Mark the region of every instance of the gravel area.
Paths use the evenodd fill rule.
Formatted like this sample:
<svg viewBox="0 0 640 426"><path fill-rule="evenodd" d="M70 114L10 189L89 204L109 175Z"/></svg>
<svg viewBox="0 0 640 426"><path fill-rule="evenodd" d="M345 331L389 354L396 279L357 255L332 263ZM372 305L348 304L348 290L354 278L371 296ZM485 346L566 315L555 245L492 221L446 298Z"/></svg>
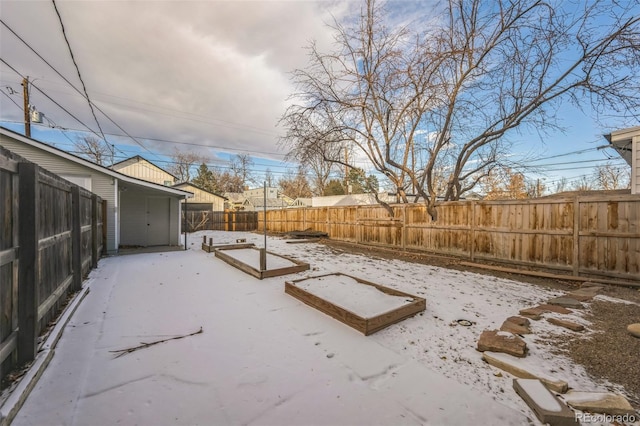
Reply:
<svg viewBox="0 0 640 426"><path fill-rule="evenodd" d="M627 332L626 327L633 322L640 322L640 305L596 300L589 304L590 312L584 317L593 324L590 328L593 332L581 337L566 341L558 341L560 351L570 357L576 362L584 366L587 372L592 376L623 386L630 402L636 409L640 409L640 339L632 336Z"/></svg>

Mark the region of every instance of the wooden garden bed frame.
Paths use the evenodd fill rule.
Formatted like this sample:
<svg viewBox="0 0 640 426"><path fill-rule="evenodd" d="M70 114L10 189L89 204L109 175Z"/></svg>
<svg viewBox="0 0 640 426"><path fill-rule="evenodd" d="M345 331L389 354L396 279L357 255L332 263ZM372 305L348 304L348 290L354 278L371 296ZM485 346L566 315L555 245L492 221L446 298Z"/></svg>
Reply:
<svg viewBox="0 0 640 426"><path fill-rule="evenodd" d="M243 248L251 248L255 250L257 255L259 256L260 249L252 246L253 247L234 247L236 248L226 247L216 248L214 251L216 256L227 263L259 279L285 275L304 271L309 269L310 265L292 258L267 251L268 255L279 257L288 260L296 265L282 268L262 270L257 269L233 257L225 252Z"/></svg>
<svg viewBox="0 0 640 426"><path fill-rule="evenodd" d="M254 243L225 244L209 245L203 243L201 249L209 253L213 252L218 249L238 249L251 248L256 247Z"/></svg>
<svg viewBox="0 0 640 426"><path fill-rule="evenodd" d="M425 310L426 308L426 300L422 298L342 273L332 273L285 282L285 293L286 293L355 329L367 336ZM364 318L357 314L339 306L305 290L295 284L311 279L315 279L333 275L342 275L353 279L359 283L365 285L372 286L384 293L393 296L399 296L413 299L413 301L400 307L370 318Z"/></svg>
<svg viewBox="0 0 640 426"><path fill-rule="evenodd" d="M211 237L208 245L206 241L208 237L204 236L201 248L208 253L210 253L217 249L221 249L225 248L232 249L236 249L251 248L256 245L253 243L245 243L247 242L239 243L215 244L214 245ZM245 241L243 240L237 240L240 241Z"/></svg>

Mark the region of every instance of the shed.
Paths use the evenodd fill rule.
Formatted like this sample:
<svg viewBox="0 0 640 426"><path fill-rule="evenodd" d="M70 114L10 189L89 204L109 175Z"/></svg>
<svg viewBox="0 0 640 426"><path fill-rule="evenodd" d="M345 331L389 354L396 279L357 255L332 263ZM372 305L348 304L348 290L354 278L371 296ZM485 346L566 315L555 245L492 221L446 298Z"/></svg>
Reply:
<svg viewBox="0 0 640 426"><path fill-rule="evenodd" d="M121 246L147 246L180 245L181 222L180 201L193 195L190 192L149 182L119 173L39 141L29 138L0 126L0 145L54 173L95 193L106 202L106 249L108 254L115 254Z"/></svg>
<svg viewBox="0 0 640 426"><path fill-rule="evenodd" d="M187 182L174 185L173 187L193 193L193 198L189 199L187 203L187 208L191 210L198 210L221 211L225 211L225 203L227 197L218 194L204 189L192 183Z"/></svg>
<svg viewBox="0 0 640 426"><path fill-rule="evenodd" d="M640 194L640 126L630 128L624 129L613 132L604 136L609 143L618 153L631 167L631 194Z"/></svg>

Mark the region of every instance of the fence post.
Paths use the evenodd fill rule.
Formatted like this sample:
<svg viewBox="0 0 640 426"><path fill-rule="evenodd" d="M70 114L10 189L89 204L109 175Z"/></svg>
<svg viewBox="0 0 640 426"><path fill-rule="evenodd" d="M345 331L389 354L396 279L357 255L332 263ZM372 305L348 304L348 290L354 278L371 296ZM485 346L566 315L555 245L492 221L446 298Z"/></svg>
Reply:
<svg viewBox="0 0 640 426"><path fill-rule="evenodd" d="M469 243L470 247L470 261L475 262L475 234L476 218L475 209L476 203L472 200L469 205L471 218L471 222L470 239Z"/></svg>
<svg viewBox="0 0 640 426"><path fill-rule="evenodd" d="M18 167L19 185L19 210L20 214L18 239L19 243L18 329L17 347L18 351L18 363L22 365L35 359L37 348L38 320L37 316L38 306L38 292L39 272L38 261L39 223L37 215L39 211L39 195L38 166L32 163L20 163Z"/></svg>
<svg viewBox="0 0 640 426"><path fill-rule="evenodd" d="M91 236L92 269L97 268L98 258L98 208L97 195L93 194L91 198Z"/></svg>
<svg viewBox="0 0 640 426"><path fill-rule="evenodd" d="M401 245L403 251L406 251L407 229L407 215L406 217L407 209L407 205L405 202L402 207L403 217L402 227L402 231L401 235L402 241Z"/></svg>
<svg viewBox="0 0 640 426"><path fill-rule="evenodd" d="M580 256L579 244L580 218L580 205L579 198L576 194L574 201L573 233L573 254L572 261L573 265L572 274L576 276L579 276Z"/></svg>
<svg viewBox="0 0 640 426"><path fill-rule="evenodd" d="M107 231L108 233L107 226L108 222L107 211L107 200L103 199L102 200L102 236L102 254L105 254L107 251Z"/></svg>
<svg viewBox="0 0 640 426"><path fill-rule="evenodd" d="M80 199L80 190L79 186L75 185L71 187L72 204L71 202L72 212L71 234L72 254L72 269L73 273L72 290L77 291L81 289L82 279L82 268L81 247L82 243L81 236L81 222Z"/></svg>

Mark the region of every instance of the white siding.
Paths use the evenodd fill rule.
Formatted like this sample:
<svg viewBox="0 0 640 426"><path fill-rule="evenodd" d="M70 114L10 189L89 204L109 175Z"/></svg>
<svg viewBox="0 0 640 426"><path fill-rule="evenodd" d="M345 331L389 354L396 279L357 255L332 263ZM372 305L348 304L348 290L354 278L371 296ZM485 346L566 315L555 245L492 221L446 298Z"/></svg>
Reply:
<svg viewBox="0 0 640 426"><path fill-rule="evenodd" d="M92 192L98 195L107 202L107 215L106 219L107 225L107 253L113 253L117 251L116 215L117 211L116 197L117 187L114 183L115 179L97 171L52 154L46 151L26 144L4 135L0 134L0 145L21 156L56 174L84 175L91 177L91 182Z"/></svg>
<svg viewBox="0 0 640 426"><path fill-rule="evenodd" d="M212 203L212 211L224 211L224 198L221 197L206 191L200 190L200 189L189 184L179 185L178 187L183 190L191 192L194 194L194 197L187 200L187 203Z"/></svg>
<svg viewBox="0 0 640 426"><path fill-rule="evenodd" d="M142 159L132 164L123 163L119 165L114 165L113 169L123 174L150 182L162 185L168 184L168 186L174 185L174 177L146 160Z"/></svg>

